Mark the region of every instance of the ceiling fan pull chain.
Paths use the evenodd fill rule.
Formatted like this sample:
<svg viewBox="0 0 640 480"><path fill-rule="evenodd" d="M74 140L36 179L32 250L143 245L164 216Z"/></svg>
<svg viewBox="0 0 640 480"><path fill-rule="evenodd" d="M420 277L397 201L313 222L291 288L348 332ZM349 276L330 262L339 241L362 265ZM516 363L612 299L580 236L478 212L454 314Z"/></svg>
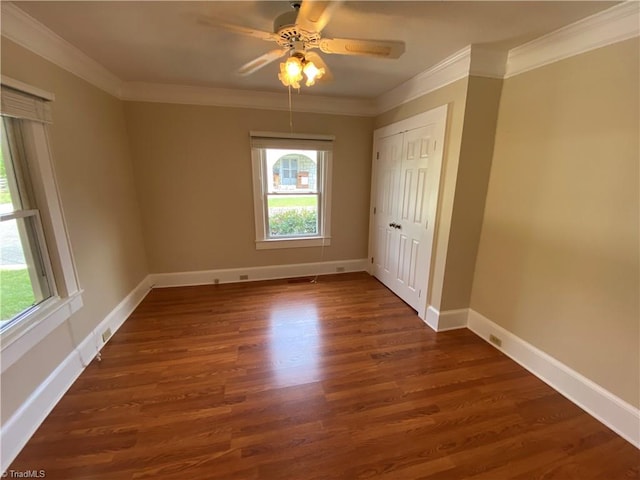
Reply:
<svg viewBox="0 0 640 480"><path fill-rule="evenodd" d="M290 133L293 133L293 127L292 108L291 85L290 84L288 87L288 92L289 112L289 119Z"/></svg>

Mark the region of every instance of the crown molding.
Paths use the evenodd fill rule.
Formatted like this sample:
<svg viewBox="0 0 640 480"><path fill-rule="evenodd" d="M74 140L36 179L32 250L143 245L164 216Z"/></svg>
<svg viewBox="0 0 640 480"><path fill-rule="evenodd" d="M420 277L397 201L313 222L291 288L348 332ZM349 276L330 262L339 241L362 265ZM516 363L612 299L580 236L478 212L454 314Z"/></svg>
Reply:
<svg viewBox="0 0 640 480"><path fill-rule="evenodd" d="M502 79L504 77L507 52L494 50L478 45L469 45L440 62L380 96L376 100L376 113L382 113L436 90L456 81L469 76L477 76Z"/></svg>
<svg viewBox="0 0 640 480"><path fill-rule="evenodd" d="M508 52L504 50L496 50L477 45L472 45L468 76L475 76L501 79L505 76L507 57Z"/></svg>
<svg viewBox="0 0 640 480"><path fill-rule="evenodd" d="M527 71L595 49L623 41L640 35L640 2L631 0L620 4L576 22L510 50L508 54L505 79Z"/></svg>
<svg viewBox="0 0 640 480"><path fill-rule="evenodd" d="M13 4L4 0L1 4L2 24L2 35L25 48L107 92L115 96L119 96L122 81L100 64Z"/></svg>
<svg viewBox="0 0 640 480"><path fill-rule="evenodd" d="M471 60L471 47L467 46L430 68L420 73L389 91L381 95L375 101L376 113L382 113L408 102L442 87L450 83L468 76Z"/></svg>
<svg viewBox="0 0 640 480"><path fill-rule="evenodd" d="M129 101L138 101L164 103L218 106L240 108L247 108L289 111L289 102L288 95L284 93L279 93L232 89L137 82L128 82L123 84L121 99ZM359 116L373 116L375 112L373 100L310 95L292 93L292 110L296 112L303 112Z"/></svg>
<svg viewBox="0 0 640 480"><path fill-rule="evenodd" d="M623 41L640 35L640 1L630 0L568 25L506 52L491 49L476 45L468 46L382 95L376 99L376 113L382 113L468 76L478 76L492 78L507 78L591 50Z"/></svg>

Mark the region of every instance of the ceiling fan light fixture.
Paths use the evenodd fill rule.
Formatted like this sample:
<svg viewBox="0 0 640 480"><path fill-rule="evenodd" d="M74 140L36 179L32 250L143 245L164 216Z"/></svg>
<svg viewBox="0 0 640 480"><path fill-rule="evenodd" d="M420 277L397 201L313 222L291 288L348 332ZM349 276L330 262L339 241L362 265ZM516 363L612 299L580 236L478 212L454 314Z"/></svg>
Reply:
<svg viewBox="0 0 640 480"><path fill-rule="evenodd" d="M319 68L311 61L307 61L303 68L303 72L307 79L305 85L310 86L314 85L316 80L320 79L325 73L325 68Z"/></svg>
<svg viewBox="0 0 640 480"><path fill-rule="evenodd" d="M312 61L308 60L299 53L288 58L287 61L280 64L280 72L278 78L284 86L290 86L297 89L300 89L300 83L303 79L303 73L306 78L305 85L309 87L314 85L316 80L320 79L326 73L324 68L318 68Z"/></svg>
<svg viewBox="0 0 640 480"><path fill-rule="evenodd" d="M286 62L280 64L280 72L277 76L284 86L290 86L297 89L301 88L299 83L303 78L303 64L301 59L297 56L290 56Z"/></svg>

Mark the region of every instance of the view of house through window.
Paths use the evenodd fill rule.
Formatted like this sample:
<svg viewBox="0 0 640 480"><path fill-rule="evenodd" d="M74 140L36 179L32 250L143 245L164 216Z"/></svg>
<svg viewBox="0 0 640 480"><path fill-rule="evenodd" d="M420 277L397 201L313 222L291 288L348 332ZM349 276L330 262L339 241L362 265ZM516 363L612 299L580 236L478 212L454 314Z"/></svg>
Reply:
<svg viewBox="0 0 640 480"><path fill-rule="evenodd" d="M51 296L48 262L38 209L36 209L25 160L19 121L13 118L3 117L0 123L2 142L0 161L0 330L42 301Z"/></svg>
<svg viewBox="0 0 640 480"><path fill-rule="evenodd" d="M319 232L319 218L320 212L318 183L320 170L318 166L320 152L313 150L300 150L276 149L266 148L265 153L266 170L265 180L267 184L265 190L267 198L268 236L272 238L303 236L317 236Z"/></svg>

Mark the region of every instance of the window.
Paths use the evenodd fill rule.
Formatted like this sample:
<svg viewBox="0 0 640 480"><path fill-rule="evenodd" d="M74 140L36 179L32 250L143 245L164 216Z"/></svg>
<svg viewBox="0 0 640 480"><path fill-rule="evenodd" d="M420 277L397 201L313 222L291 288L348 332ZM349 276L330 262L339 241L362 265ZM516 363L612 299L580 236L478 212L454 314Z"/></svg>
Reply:
<svg viewBox="0 0 640 480"><path fill-rule="evenodd" d="M25 159L20 121L14 118L2 117L0 132L2 143L0 158L0 237L1 241L0 260L0 289L1 294L0 315L0 331L5 328L55 293L51 266L48 258L39 211L36 205Z"/></svg>
<svg viewBox="0 0 640 480"><path fill-rule="evenodd" d="M254 205L257 249L304 247L330 245L331 169L333 136L275 134L263 132L251 132L251 138L253 169Z"/></svg>
<svg viewBox="0 0 640 480"><path fill-rule="evenodd" d="M0 331L3 372L50 332L56 328L82 306L82 301L61 207L49 148L47 124L51 122L50 102L54 95L2 76L0 138L1 142L0 175Z"/></svg>

